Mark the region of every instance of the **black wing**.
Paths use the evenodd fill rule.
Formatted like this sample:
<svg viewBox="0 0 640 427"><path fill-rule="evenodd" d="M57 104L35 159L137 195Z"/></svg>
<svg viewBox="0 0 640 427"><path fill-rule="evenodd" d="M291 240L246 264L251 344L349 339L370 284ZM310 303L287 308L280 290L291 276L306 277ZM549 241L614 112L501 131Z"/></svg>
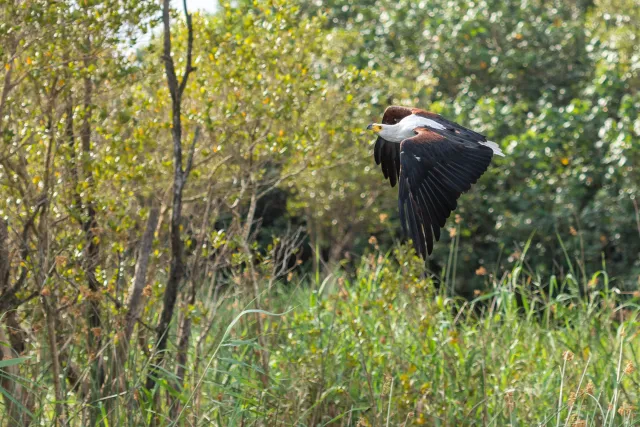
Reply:
<svg viewBox="0 0 640 427"><path fill-rule="evenodd" d="M401 167L399 181L399 211L403 231L411 236L417 252L425 259L427 255L432 253L434 238L437 242L440 237L440 229L444 227L446 220L457 206L457 200L463 192L468 191L471 187L487 169L493 156L492 149L473 140L462 140L458 133L452 138L444 136L439 132L424 128L416 128L416 136L401 141L400 148L400 157Z"/></svg>
<svg viewBox="0 0 640 427"><path fill-rule="evenodd" d="M374 156L376 164L380 165L385 178L389 179L391 186L395 186L400 173L400 144L387 141L380 137L378 137L375 144L374 151ZM383 115L382 123L392 125L396 124L405 117L412 114L412 109L407 107L397 106L388 106Z"/></svg>

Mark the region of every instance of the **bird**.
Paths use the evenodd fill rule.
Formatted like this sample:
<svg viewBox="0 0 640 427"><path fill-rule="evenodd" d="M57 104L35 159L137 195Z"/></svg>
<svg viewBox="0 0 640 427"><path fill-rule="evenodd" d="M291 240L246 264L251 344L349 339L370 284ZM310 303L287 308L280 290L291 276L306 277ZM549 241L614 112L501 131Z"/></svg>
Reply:
<svg viewBox="0 0 640 427"><path fill-rule="evenodd" d="M437 114L418 108L393 105L385 109L381 123L372 123L366 128L378 134L373 151L376 164L380 165L384 176L393 188L398 183L398 208L403 232L411 237L416 252L426 261L433 251L434 239L439 242L441 230L445 226L446 220L457 207L457 202L461 194L469 190L487 170L494 155L505 157L498 144L487 140L485 136L468 129Z"/></svg>

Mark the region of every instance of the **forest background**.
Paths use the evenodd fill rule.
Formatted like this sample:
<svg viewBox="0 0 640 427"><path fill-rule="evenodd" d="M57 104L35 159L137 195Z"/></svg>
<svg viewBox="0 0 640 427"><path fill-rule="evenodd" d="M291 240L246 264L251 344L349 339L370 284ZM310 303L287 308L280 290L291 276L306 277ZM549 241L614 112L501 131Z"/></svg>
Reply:
<svg viewBox="0 0 640 427"><path fill-rule="evenodd" d="M8 425L368 425L455 425L481 420L484 425L546 423L633 424L637 391L635 330L640 268L640 4L635 0L495 0L239 1L214 5L209 12L184 11L181 4L126 0L0 1L0 375L0 419ZM372 135L364 130L391 104L423 107L478 131L500 145L507 156L496 160L471 191L463 195L427 265L416 258L399 227L396 190L389 187L372 158Z"/></svg>

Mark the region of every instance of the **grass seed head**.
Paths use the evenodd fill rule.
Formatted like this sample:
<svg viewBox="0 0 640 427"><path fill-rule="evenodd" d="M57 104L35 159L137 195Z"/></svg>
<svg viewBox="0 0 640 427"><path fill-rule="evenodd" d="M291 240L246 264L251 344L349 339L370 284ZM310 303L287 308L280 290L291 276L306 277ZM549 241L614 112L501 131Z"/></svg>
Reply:
<svg viewBox="0 0 640 427"><path fill-rule="evenodd" d="M635 367L632 361L627 361L627 362L624 369L624 374L628 375L632 374L635 370Z"/></svg>
<svg viewBox="0 0 640 427"><path fill-rule="evenodd" d="M574 353L568 350L567 349L564 353L563 351L563 360L568 361L572 361L574 357Z"/></svg>
<svg viewBox="0 0 640 427"><path fill-rule="evenodd" d="M513 391L509 391L505 393L504 397L505 403L509 412L513 411L515 407L515 401L513 397Z"/></svg>
<svg viewBox="0 0 640 427"><path fill-rule="evenodd" d="M573 406L573 405L575 402L576 398L576 394L575 392L571 392L570 394L567 402L569 406Z"/></svg>
<svg viewBox="0 0 640 427"><path fill-rule="evenodd" d="M382 394L384 395L388 395L390 392L390 388L392 380L392 376L389 374L385 374L385 379L382 390Z"/></svg>
<svg viewBox="0 0 640 427"><path fill-rule="evenodd" d="M584 390L584 394L593 395L594 395L595 390L595 386L593 382L590 380L589 380Z"/></svg>
<svg viewBox="0 0 640 427"><path fill-rule="evenodd" d="M148 297L152 295L152 289L151 285L146 285L143 289L142 294L144 295L142 296Z"/></svg>
<svg viewBox="0 0 640 427"><path fill-rule="evenodd" d="M634 411L635 407L632 406L625 402L617 411L621 416L626 417L630 417Z"/></svg>

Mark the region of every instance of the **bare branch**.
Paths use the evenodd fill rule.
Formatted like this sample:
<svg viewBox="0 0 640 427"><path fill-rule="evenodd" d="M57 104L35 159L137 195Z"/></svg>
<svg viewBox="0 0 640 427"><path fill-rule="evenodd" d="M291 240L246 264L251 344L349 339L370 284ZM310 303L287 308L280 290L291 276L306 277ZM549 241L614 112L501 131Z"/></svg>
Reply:
<svg viewBox="0 0 640 427"><path fill-rule="evenodd" d="M26 261L29 254L29 249L28 242L30 231L34 230L34 223L37 216L40 212L47 198L39 200L36 205L32 214L24 225L21 237L21 242L20 257L21 263L20 274L13 286L9 286L8 280L5 288L0 288L0 312L15 308L22 304L24 301L19 300L16 296L23 286L28 274L28 269ZM7 225L6 221L0 219L0 229L4 230L0 232L0 246L8 246L8 238ZM7 257L6 262L10 262ZM3 260L0 260L0 264L2 264ZM2 241L3 237L6 240Z"/></svg>
<svg viewBox="0 0 640 427"><path fill-rule="evenodd" d="M273 190L284 181L285 181L302 173L307 167L306 161L302 166L302 167L294 171L287 174L281 176L274 181L265 189L258 193L257 198L260 199L268 193Z"/></svg>
<svg viewBox="0 0 640 427"><path fill-rule="evenodd" d="M168 87L174 104L179 102L178 83L173 60L171 57L171 41L170 18L170 0L163 0L162 20L163 22L163 59L165 66L165 70L167 78Z"/></svg>
<svg viewBox="0 0 640 427"><path fill-rule="evenodd" d="M290 227L288 227L287 231L278 244L274 246L271 255L272 262L273 264L271 276L272 280L285 276L296 268L299 256L296 256L296 262L293 266L289 266L290 259L297 253L303 242L305 236L303 227L298 227L295 231L291 231Z"/></svg>
<svg viewBox="0 0 640 427"><path fill-rule="evenodd" d="M185 176L188 176L190 173L193 165L193 161L195 150L196 144L200 134L200 128L201 127L197 126L194 134L191 146L189 150L186 168L185 169Z"/></svg>
<svg viewBox="0 0 640 427"><path fill-rule="evenodd" d="M57 341L57 320L55 303L56 299L42 296L42 303L44 308L47 327L47 334L49 342L49 353L51 358L54 387L54 393L56 397L54 420L56 424L66 425L65 405L62 404L65 400L62 388L61 380L62 376Z"/></svg>
<svg viewBox="0 0 640 427"><path fill-rule="evenodd" d="M186 0L183 0L183 5L187 28L188 33L187 58L185 71L182 80L180 84L179 93L179 99L181 99L183 93L186 87L190 72L196 71L192 64L193 38L192 15L188 11L187 4Z"/></svg>
<svg viewBox="0 0 640 427"><path fill-rule="evenodd" d="M10 264L8 244L8 226L6 221L2 218L0 218L0 292L4 293L4 289L8 289L9 285Z"/></svg>
<svg viewBox="0 0 640 427"><path fill-rule="evenodd" d="M142 306L141 302L143 290L146 284L147 270L149 260L155 231L159 218L159 206L155 205L151 208L147 222L146 228L142 237L138 254L138 259L135 268L134 278L128 302L128 309L124 333L123 343L128 343L132 334L135 323L139 316Z"/></svg>
<svg viewBox="0 0 640 427"><path fill-rule="evenodd" d="M10 91L14 86L11 80L13 69L13 60L7 64L7 68L5 72L4 81L2 91L0 94L0 130L2 130L2 123L3 113L4 107Z"/></svg>

